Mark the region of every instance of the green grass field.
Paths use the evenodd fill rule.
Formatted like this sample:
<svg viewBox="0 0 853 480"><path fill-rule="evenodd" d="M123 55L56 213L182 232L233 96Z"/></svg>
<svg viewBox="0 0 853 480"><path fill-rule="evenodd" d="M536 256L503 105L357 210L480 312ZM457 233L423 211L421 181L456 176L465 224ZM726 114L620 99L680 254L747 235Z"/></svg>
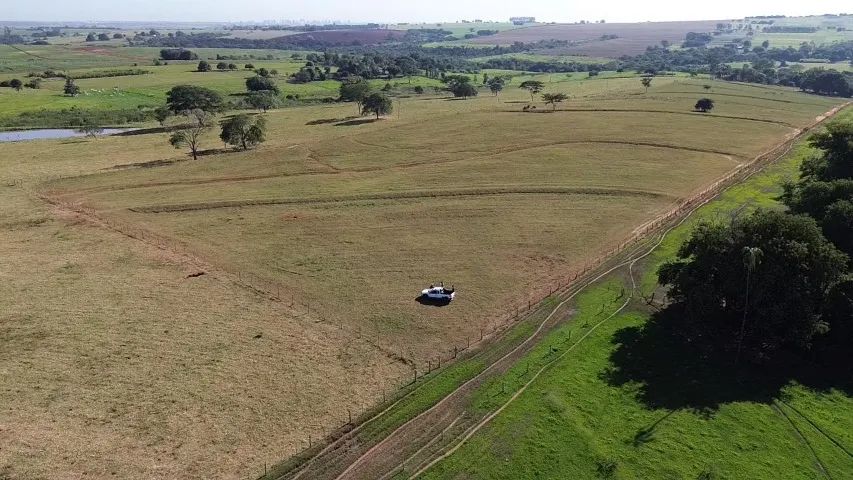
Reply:
<svg viewBox="0 0 853 480"><path fill-rule="evenodd" d="M553 360L589 327L608 315L621 281L611 281L583 294L578 300L578 314L572 324L557 330L513 370L482 389L474 408L489 412L506 402L510 394L530 379L526 372L548 364L548 368L521 396L459 450L420 478L562 478L568 471L576 478L601 478L600 465L610 463L616 466L614 478L846 478L853 474L853 460L848 452L853 444L853 402L843 389L810 387L791 382L758 401L755 390L715 370L692 365L673 378L663 378L652 384L613 381L614 362L626 360L618 354L643 330L649 315L642 308L615 316L565 356ZM698 220L723 217L742 206L780 208L774 199L781 191L779 180L796 176L798 163L813 152L801 145L793 154L764 173L725 192L719 199L702 208L691 221L673 231L644 267L645 288L653 288L655 267L668 259ZM639 370L683 363L679 348L658 342L655 353L636 350L632 363L651 358L659 363L633 366Z"/></svg>

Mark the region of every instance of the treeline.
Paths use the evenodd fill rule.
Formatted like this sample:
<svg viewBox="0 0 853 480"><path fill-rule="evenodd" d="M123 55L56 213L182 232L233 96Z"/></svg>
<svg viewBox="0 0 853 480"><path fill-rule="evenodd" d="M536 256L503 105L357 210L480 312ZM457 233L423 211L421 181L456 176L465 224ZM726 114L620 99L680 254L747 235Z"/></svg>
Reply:
<svg viewBox="0 0 853 480"><path fill-rule="evenodd" d="M853 357L853 274L850 260L853 253L853 124L849 120L828 124L826 129L810 137L810 145L821 153L802 162L799 182L786 184L783 199L790 212L760 210L748 216L737 216L725 223L709 222L700 224L680 249L677 260L664 265L659 272L660 283L670 287L669 296L673 303L667 308L672 330L693 348L725 368L724 364L775 364L774 376L787 367L800 372L804 360L821 364L823 376L844 375L838 379L849 383Z"/></svg>
<svg viewBox="0 0 853 480"><path fill-rule="evenodd" d="M781 26L776 25L765 27L763 31L766 33L814 33L818 31L818 27L800 26Z"/></svg>
<svg viewBox="0 0 853 480"><path fill-rule="evenodd" d="M136 68L137 69L117 69L85 72L74 74L70 74L53 70L47 70L40 72L32 72L26 75L31 78L40 78L44 79L57 78L87 79L142 75L151 73L150 71Z"/></svg>
<svg viewBox="0 0 853 480"><path fill-rule="evenodd" d="M507 57L489 59L482 63L482 68L493 69L515 70L544 73L551 72L557 73L580 72L616 70L620 68L619 62L597 63L563 62L554 62L536 61L530 60Z"/></svg>

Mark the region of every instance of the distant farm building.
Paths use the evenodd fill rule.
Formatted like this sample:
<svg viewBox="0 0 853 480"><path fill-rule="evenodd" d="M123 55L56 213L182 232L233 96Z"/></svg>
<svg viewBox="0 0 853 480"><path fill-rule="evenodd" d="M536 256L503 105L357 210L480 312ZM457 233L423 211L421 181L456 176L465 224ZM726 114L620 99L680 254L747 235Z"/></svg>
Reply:
<svg viewBox="0 0 853 480"><path fill-rule="evenodd" d="M510 20L513 24L518 25L522 25L526 23L535 23L535 17L511 17Z"/></svg>

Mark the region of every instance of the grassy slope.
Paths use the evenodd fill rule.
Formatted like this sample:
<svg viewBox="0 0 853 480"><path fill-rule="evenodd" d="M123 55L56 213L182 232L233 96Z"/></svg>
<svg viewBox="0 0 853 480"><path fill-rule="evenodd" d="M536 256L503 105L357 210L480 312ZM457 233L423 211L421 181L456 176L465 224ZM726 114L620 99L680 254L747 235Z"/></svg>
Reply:
<svg viewBox="0 0 853 480"><path fill-rule="evenodd" d="M724 478L786 479L821 478L808 447L796 435L790 424L769 404L744 401L726 403L711 412L682 409L650 409L637 399L643 385L610 386L602 374L609 368L616 335L621 329L642 326L647 316L636 310L618 316L606 323L569 354L553 364L534 384L489 425L449 458L435 467L422 478L564 478L567 474L580 478L592 478L600 461L613 461L618 465L616 478L694 478L704 471L712 471ZM780 192L779 180L795 175L800 160L812 152L802 145L785 160L743 184L727 190L720 198L700 210L689 223L673 231L645 266L644 287L652 289L654 267L669 258L697 220L725 215L742 206L779 208L774 198ZM479 403L481 409L492 409L503 404L509 394L529 379L525 372L550 361L549 357L562 351L590 325L605 317L615 302L620 283L613 281L586 292L579 300L579 313L574 323L562 328L511 372L482 391ZM853 400L837 390L814 391L794 383L784 388L780 396L849 449L853 446ZM853 461L806 422L788 411L833 479L853 475ZM677 397L679 385L670 385Z"/></svg>
<svg viewBox="0 0 853 480"><path fill-rule="evenodd" d="M663 79L645 96L635 79L570 80L549 85L577 96L563 108L638 110L625 112L569 111L537 115L522 114L515 102L526 102L523 90L511 88L498 99L486 96L468 101L406 99L400 107L402 117L359 126L311 125L319 119L340 118L352 113L350 105L284 110L270 115L270 142L255 151L210 157L201 162L181 162L154 169L126 169L57 183L69 201L82 201L127 224L141 225L169 236L216 263L272 282L334 323L367 329L384 343L405 346L416 357L453 347L448 341L472 335L512 303L527 301L514 285L526 292L580 265L584 259L626 237L632 228L747 158L755 156L790 131L785 125L692 115L687 112L702 86L683 79ZM804 124L831 105L827 100L780 90L718 84L717 89L740 95L720 102L719 116L785 117ZM468 300L444 309L424 309L411 298L424 279L449 281L463 289ZM221 201L244 202L245 208L156 213L128 211L174 204L201 207ZM522 192L516 190L535 188L607 189L611 195ZM723 154L678 149L682 146L702 150L721 148L715 136L705 135L708 130L728 138ZM385 285L383 297L363 298L363 285ZM357 195L377 198L334 203L316 202L325 198ZM253 202L281 199L299 202L286 205L248 206ZM428 198L432 195L457 192L478 193L462 197ZM676 147L637 146L630 142L656 142ZM587 236L609 239L594 247L586 241ZM397 198L415 192L425 198ZM615 138L628 144L607 144ZM128 142L153 140L129 137ZM235 177L262 177L236 181ZM459 129L460 121L471 129Z"/></svg>

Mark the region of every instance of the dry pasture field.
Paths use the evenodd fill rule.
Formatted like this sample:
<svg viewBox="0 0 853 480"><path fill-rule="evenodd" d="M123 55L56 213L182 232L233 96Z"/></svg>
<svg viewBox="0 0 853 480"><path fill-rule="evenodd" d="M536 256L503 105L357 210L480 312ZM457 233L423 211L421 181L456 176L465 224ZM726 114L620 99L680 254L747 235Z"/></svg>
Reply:
<svg viewBox="0 0 853 480"><path fill-rule="evenodd" d="M495 319L630 235L635 228L781 141L837 102L784 89L684 78L657 78L646 95L637 78L582 80L574 78L548 84L546 91L563 91L573 97L556 110L536 101L537 113L522 113L531 98L513 84L500 96L461 100L425 96L395 100L395 114L379 121L353 121L354 104L293 108L269 113L268 142L254 150L206 155L195 161L167 146L165 134L7 144L0 154L0 250L4 259L0 283L0 474L15 478L69 477L106 478L244 478L306 446L308 435L319 436L378 398L439 355L478 337ZM459 298L447 307L424 306L414 300L421 288L438 279L457 286ZM714 97L718 107L708 116L690 111L699 96ZM213 131L204 143L208 148L221 147Z"/></svg>

